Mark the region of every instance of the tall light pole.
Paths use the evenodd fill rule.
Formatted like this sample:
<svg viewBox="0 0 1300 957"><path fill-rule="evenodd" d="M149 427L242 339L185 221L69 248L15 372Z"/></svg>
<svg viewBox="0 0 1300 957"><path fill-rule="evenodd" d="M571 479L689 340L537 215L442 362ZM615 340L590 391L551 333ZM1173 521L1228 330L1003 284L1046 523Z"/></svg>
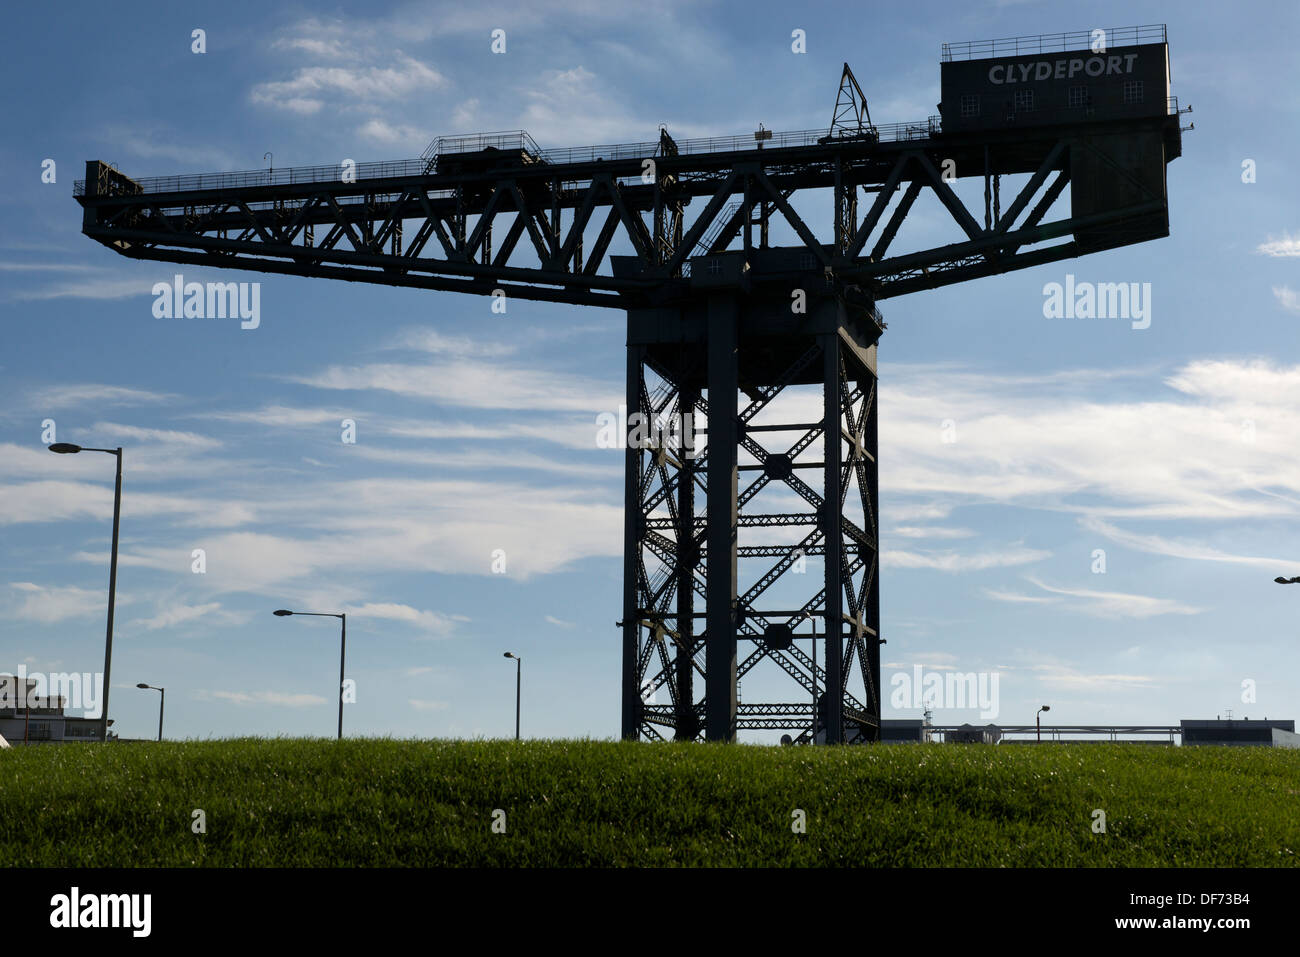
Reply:
<svg viewBox="0 0 1300 957"><path fill-rule="evenodd" d="M1041 743L1041 729L1040 716L1042 712L1050 711L1050 705L1042 705L1036 714L1036 719L1037 739L1038 743Z"/></svg>
<svg viewBox="0 0 1300 957"><path fill-rule="evenodd" d="M521 665L522 659L511 652L505 652L504 657L516 660L517 668L516 709L516 741L520 741L520 719L521 697Z"/></svg>
<svg viewBox="0 0 1300 957"><path fill-rule="evenodd" d="M338 739L341 740L343 727L343 696L345 676L346 628L346 613L305 613L281 609L273 612L275 616L285 617L283 616L301 615L339 618L342 624L340 662L340 672L338 692Z"/></svg>
<svg viewBox="0 0 1300 957"><path fill-rule="evenodd" d="M157 740L161 743L163 732L163 721L165 701L165 688L152 686L145 683L138 683L136 688L148 690L156 690L160 691L160 700L159 721L158 736Z"/></svg>
<svg viewBox="0 0 1300 957"><path fill-rule="evenodd" d="M103 687L103 700L101 724L101 739L107 743L109 719L109 697L111 685L111 662L119 534L122 479L122 448L111 449L85 448L69 443L56 443L49 446L50 451L61 454L72 454L84 451L101 452L116 455L116 474L108 604Z"/></svg>

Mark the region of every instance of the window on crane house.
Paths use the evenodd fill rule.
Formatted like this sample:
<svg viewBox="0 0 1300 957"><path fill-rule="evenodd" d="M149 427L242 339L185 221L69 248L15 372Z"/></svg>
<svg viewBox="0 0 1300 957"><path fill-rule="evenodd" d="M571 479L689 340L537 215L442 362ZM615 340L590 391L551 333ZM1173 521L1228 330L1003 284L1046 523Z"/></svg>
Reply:
<svg viewBox="0 0 1300 957"><path fill-rule="evenodd" d="M1034 98L1032 90L1015 91L1014 106L1016 112L1032 112L1034 109Z"/></svg>
<svg viewBox="0 0 1300 957"><path fill-rule="evenodd" d="M1123 101L1124 105L1134 105L1141 104L1144 98L1143 81L1139 80L1130 80L1124 82L1123 91Z"/></svg>
<svg viewBox="0 0 1300 957"><path fill-rule="evenodd" d="M975 117L979 115L980 111L980 98L978 94L966 94L961 96L960 105L960 111L963 118Z"/></svg>
<svg viewBox="0 0 1300 957"><path fill-rule="evenodd" d="M1070 88L1068 95L1068 105L1072 108L1078 108L1087 107L1092 105L1092 101L1089 88L1085 86L1075 86Z"/></svg>
<svg viewBox="0 0 1300 957"><path fill-rule="evenodd" d="M712 276L717 276L722 274L722 266L721 261L717 258L712 258L708 260L707 267L708 274Z"/></svg>

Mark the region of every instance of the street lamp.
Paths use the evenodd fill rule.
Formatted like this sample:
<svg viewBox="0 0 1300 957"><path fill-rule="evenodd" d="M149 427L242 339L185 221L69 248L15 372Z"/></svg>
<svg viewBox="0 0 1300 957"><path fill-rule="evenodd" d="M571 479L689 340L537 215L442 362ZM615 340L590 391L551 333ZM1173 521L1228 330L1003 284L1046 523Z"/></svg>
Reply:
<svg viewBox="0 0 1300 957"><path fill-rule="evenodd" d="M50 451L61 454L74 454L84 451L101 452L116 455L116 475L108 605L103 686L103 703L101 723L101 737L104 742L108 741L109 709L109 696L111 685L111 662L119 534L122 476L122 448L111 449L85 448L69 443L56 443L49 446Z"/></svg>
<svg viewBox="0 0 1300 957"><path fill-rule="evenodd" d="M342 623L340 660L340 674L338 694L339 699L338 722L338 740L342 739L343 719L343 698L345 667L346 635L346 613L306 613L280 609L273 612L275 616L283 617L297 615L328 617L335 617L340 619Z"/></svg>
<svg viewBox="0 0 1300 957"><path fill-rule="evenodd" d="M511 652L505 652L504 657L516 660L517 666L516 723L516 741L520 741L520 716L521 694L521 665L522 659Z"/></svg>
<svg viewBox="0 0 1300 957"><path fill-rule="evenodd" d="M160 691L160 705L159 718L158 741L162 742L164 708L165 702L165 688L152 686L145 683L138 683L136 688L147 690L156 690Z"/></svg>
<svg viewBox="0 0 1300 957"><path fill-rule="evenodd" d="M1037 741L1041 744L1041 729L1040 716L1042 712L1050 711L1050 705L1042 705L1036 714Z"/></svg>

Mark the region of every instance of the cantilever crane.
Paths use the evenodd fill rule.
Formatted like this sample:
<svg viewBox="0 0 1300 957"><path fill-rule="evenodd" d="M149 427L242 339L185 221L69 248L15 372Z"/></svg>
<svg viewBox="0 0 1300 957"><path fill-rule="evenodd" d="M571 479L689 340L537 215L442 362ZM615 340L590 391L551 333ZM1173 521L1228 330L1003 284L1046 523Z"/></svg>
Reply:
<svg viewBox="0 0 1300 957"><path fill-rule="evenodd" d="M126 257L621 309L628 321L627 407L654 420L691 414L707 420L707 443L692 450L633 441L626 450L621 732L626 737L733 740L739 728L792 730L804 741L877 740L881 707L877 499L876 344L884 325L876 303L892 297L1059 260L1168 234L1164 165L1182 152L1177 107L1131 101L1167 67L1167 46L1135 27L1132 45L1099 60L1068 34L1005 50L945 47L943 120L875 126L847 64L830 132L814 131L676 141L664 130L655 142L542 150L522 131L441 138L417 161L360 164L346 183L335 166L135 179L94 160L76 188L85 234ZM956 226L951 243L900 250L896 236L918 197L928 190ZM738 701L738 678L763 671L788 676L806 697L765 703ZM1127 63L1147 72L1116 79L1114 110L1098 109L1109 88L1079 100L1052 73L1107 76ZM822 391L821 415L811 422L773 421L773 403L784 391L806 386ZM834 193L834 222L821 234L793 208L793 194L828 189ZM984 210L967 209L951 180L973 176L984 180ZM998 84L1010 75L1049 75L1036 100ZM1000 205L1000 176L1028 176L1009 206ZM768 224L782 221L797 238L791 246L771 245ZM823 574L795 576L809 556L823 558ZM1069 209L1050 217L1068 183L1074 183ZM774 600L776 582L804 597ZM616 236L631 251L611 255ZM669 702L647 700L662 688Z"/></svg>

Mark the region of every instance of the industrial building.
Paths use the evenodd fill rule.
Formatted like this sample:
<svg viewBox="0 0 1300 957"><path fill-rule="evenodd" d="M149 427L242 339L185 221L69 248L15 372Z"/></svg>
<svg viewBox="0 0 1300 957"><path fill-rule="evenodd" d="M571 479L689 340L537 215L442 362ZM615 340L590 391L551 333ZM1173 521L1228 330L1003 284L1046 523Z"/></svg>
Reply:
<svg viewBox="0 0 1300 957"><path fill-rule="evenodd" d="M65 715L66 700L61 696L40 696L34 693L38 683L34 678L22 678L22 688L17 675L0 675L0 739L11 744L61 742L87 742L100 740L101 719Z"/></svg>
<svg viewBox="0 0 1300 957"><path fill-rule="evenodd" d="M1300 735L1295 734L1295 720L1266 719L1229 719L1209 720L1182 720L1181 725L1182 745L1208 745L1300 748Z"/></svg>
<svg viewBox="0 0 1300 957"><path fill-rule="evenodd" d="M936 741L952 743L1014 744L1111 743L1197 746L1204 745L1300 748L1300 735L1295 734L1295 721L1287 719L1217 719L1211 720L1184 719L1177 725L983 725L964 724L951 726L931 725L928 721L887 719L882 722L881 743Z"/></svg>

